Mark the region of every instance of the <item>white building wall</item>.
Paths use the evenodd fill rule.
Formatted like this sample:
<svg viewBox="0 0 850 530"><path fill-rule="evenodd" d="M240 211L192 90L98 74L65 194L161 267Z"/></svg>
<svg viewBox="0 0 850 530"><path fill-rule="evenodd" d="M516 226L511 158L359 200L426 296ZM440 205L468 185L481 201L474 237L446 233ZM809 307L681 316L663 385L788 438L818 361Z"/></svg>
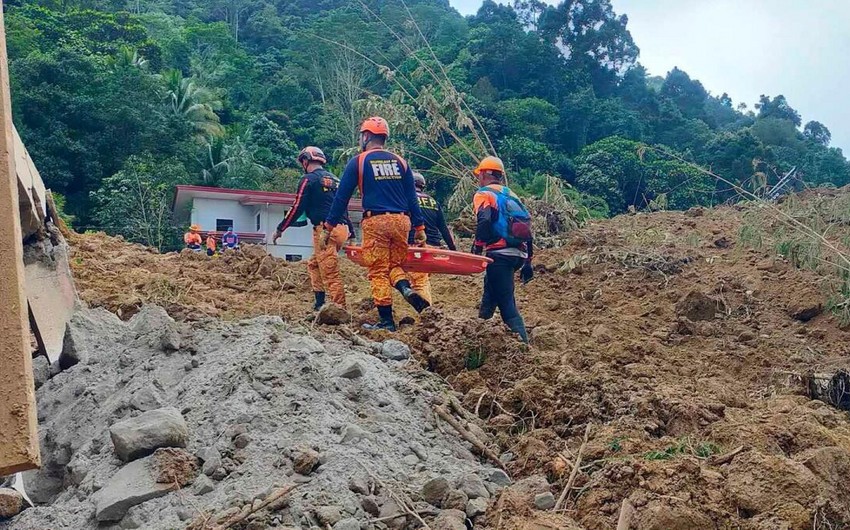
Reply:
<svg viewBox="0 0 850 530"><path fill-rule="evenodd" d="M303 227L289 227L275 245L270 243L277 226L284 218L290 208L282 205L274 205L244 206L236 200L196 198L192 202L191 223L200 225L202 230L216 230L216 219L232 219L234 231L244 233L262 233L266 235L265 248L271 255L283 259L296 259L299 255L302 260L308 259L313 254L312 236L313 228L310 223ZM359 233L359 215L357 215L356 228ZM258 214L260 218L260 227L256 227Z"/></svg>

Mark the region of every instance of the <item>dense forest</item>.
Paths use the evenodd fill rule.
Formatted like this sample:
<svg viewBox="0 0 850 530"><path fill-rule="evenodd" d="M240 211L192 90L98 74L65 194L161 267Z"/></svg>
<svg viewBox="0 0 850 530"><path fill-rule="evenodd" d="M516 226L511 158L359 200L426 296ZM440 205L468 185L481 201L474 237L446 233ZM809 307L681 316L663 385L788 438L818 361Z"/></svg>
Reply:
<svg viewBox="0 0 850 530"><path fill-rule="evenodd" d="M554 8L536 0L516 0L510 8L487 0L475 16L462 17L444 0L6 0L5 11L15 122L47 185L64 198L64 208L78 229L104 229L144 243L166 246L179 227L170 226L168 210L175 183L290 191L299 174L294 158L300 147L316 144L332 155L332 169L338 171L354 151L356 126L366 114L382 112L396 132L392 145L430 178L439 198L447 200L473 157L496 151L507 163L512 186L527 195L542 195L553 180L565 185L567 196L588 215L613 215L634 208L681 208L736 199L741 188L760 194L794 167L798 185L850 184L850 165L839 149L830 147L830 131L817 120L805 123L782 95L763 96L751 106L735 105L728 94L713 95L680 68L662 77L650 77L638 61L639 49L629 33L627 15L614 13L609 0L567 0ZM726 179L724 183L698 170L694 163Z"/></svg>

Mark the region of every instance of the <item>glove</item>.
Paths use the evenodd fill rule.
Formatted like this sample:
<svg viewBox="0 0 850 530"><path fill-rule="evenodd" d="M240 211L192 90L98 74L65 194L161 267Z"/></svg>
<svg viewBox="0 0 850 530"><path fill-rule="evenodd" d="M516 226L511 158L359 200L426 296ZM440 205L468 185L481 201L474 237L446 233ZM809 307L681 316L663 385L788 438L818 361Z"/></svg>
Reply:
<svg viewBox="0 0 850 530"><path fill-rule="evenodd" d="M483 246L481 245L474 244L472 248L472 253L479 256L483 254L483 250L484 250Z"/></svg>
<svg viewBox="0 0 850 530"><path fill-rule="evenodd" d="M531 261L527 260L520 270L520 278L524 285L532 280L534 276L534 272Z"/></svg>
<svg viewBox="0 0 850 530"><path fill-rule="evenodd" d="M323 225L323 230L319 238L319 250L325 250L327 247L330 239L331 233L331 229L327 225Z"/></svg>
<svg viewBox="0 0 850 530"><path fill-rule="evenodd" d="M273 245L276 245L277 240L282 236L282 232L278 229L276 229L273 235L272 241Z"/></svg>
<svg viewBox="0 0 850 530"><path fill-rule="evenodd" d="M424 228L419 228L415 231L414 238L414 243L418 246L425 246L427 240L427 236Z"/></svg>

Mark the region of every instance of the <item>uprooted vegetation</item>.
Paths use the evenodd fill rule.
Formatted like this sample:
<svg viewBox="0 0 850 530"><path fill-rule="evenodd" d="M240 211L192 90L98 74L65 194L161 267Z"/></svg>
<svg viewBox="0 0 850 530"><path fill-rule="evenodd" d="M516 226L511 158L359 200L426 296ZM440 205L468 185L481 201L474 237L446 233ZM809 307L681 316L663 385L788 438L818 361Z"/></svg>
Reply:
<svg viewBox="0 0 850 530"><path fill-rule="evenodd" d="M842 329L841 302L829 302L842 278L824 252L814 261L785 243L794 237L779 224L760 219L755 205L623 216L570 232L557 247L539 251L534 282L518 288L518 300L532 336L531 348L524 348L496 322L481 323L476 317L481 278L434 277L437 307L415 324L403 326L397 337L409 343L423 366L441 375L462 397L464 408L487 423L510 473L518 477L544 474L557 500L567 485L562 512L587 529L614 528L625 499L636 511L632 528L839 528L850 523L850 509L844 477L850 466L850 422L843 411L807 396L806 376L846 368L848 333ZM210 260L195 254L160 255L98 234L75 237L74 269L83 299L129 316L142 302L157 301L178 319L274 314L298 323L310 315L311 299L304 266L265 258L259 249L245 251L244 256ZM354 320L352 327L322 328L329 333L360 333L358 323L372 318L364 272L345 261L342 267ZM812 208L846 217L847 192L809 193L779 205L804 218ZM535 507L513 501L507 494L488 515L488 528L515 528ZM837 217L830 222L825 239L838 246L846 225ZM578 460L587 425L590 433ZM757 230L762 244L752 244Z"/></svg>

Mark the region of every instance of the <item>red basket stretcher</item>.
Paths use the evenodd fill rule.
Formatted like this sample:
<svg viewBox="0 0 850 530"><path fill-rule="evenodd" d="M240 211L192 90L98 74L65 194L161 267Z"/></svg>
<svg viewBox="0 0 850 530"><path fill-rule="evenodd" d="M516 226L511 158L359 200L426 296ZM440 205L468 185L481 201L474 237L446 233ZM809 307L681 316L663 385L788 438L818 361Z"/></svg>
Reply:
<svg viewBox="0 0 850 530"><path fill-rule="evenodd" d="M420 272L434 274L467 275L472 275L484 272L488 264L492 263L492 259L467 253L434 248L415 247L411 246L408 250L407 258L403 266L404 270L410 272ZM365 266L363 262L363 254L361 246L346 246L344 249L348 258L355 263L361 266Z"/></svg>

